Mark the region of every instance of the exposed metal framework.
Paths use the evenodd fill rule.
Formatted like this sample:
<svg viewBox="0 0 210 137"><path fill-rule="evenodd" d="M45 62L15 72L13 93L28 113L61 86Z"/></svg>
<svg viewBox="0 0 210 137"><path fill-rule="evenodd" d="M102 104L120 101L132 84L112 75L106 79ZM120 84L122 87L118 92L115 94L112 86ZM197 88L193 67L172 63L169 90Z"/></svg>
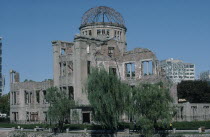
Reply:
<svg viewBox="0 0 210 137"><path fill-rule="evenodd" d="M82 25L88 24L89 23L102 22L106 22L117 23L124 26L125 24L124 25L124 20L121 14L113 9L105 6L100 6L98 7L92 8L85 12L82 18Z"/></svg>

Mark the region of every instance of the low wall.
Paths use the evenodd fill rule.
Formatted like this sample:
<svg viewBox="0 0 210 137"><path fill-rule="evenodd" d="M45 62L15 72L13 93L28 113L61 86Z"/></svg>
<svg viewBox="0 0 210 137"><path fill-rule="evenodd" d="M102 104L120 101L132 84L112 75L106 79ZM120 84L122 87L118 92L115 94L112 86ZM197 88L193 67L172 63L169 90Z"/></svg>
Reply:
<svg viewBox="0 0 210 137"><path fill-rule="evenodd" d="M129 134L125 133L111 134L98 134L82 133L61 133L54 135L53 133L41 132L23 132L17 131L13 131L8 134L8 137L143 137L142 135L138 134ZM170 134L166 137L210 137L210 134ZM160 135L154 135L151 137L163 137Z"/></svg>

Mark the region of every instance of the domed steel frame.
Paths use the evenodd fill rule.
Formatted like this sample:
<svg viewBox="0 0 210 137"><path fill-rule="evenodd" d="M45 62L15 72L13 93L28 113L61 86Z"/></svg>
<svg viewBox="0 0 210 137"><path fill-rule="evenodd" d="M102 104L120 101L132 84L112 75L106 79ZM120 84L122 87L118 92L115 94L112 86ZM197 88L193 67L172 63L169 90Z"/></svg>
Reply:
<svg viewBox="0 0 210 137"><path fill-rule="evenodd" d="M105 6L100 6L98 7L92 8L87 11L83 14L82 20L82 24L80 25L85 25L90 23L107 22L111 23L115 23L125 26L124 20L121 14L113 9L114 8L110 8Z"/></svg>

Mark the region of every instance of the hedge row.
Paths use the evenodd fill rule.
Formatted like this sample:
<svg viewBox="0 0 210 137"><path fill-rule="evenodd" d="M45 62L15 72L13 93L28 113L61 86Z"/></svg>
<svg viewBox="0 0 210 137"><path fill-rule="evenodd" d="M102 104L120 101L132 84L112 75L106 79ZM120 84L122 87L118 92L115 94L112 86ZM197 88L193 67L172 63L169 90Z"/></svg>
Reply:
<svg viewBox="0 0 210 137"><path fill-rule="evenodd" d="M205 127L206 129L210 129L210 121L195 121L191 122L174 122L173 124L173 128L175 128L179 130L196 130L201 127Z"/></svg>

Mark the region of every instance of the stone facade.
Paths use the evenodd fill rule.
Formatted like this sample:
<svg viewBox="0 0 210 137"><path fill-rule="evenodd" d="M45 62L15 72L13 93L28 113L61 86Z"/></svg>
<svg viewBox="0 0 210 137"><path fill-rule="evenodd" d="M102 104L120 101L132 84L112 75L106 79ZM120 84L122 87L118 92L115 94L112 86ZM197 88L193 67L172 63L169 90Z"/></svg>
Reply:
<svg viewBox="0 0 210 137"><path fill-rule="evenodd" d="M175 118L176 121L205 121L210 120L210 103L191 103L188 102L184 103L179 103L177 106L177 114Z"/></svg>
<svg viewBox="0 0 210 137"><path fill-rule="evenodd" d="M10 85L10 91L11 89L10 96L10 121L13 123L23 123L21 124L30 123L43 123L47 122L47 110L49 106L49 105L46 101L46 89L51 87L53 86L53 82L52 80L48 80L41 82L28 81L24 82L19 82L19 73L12 70L10 73L11 82Z"/></svg>

